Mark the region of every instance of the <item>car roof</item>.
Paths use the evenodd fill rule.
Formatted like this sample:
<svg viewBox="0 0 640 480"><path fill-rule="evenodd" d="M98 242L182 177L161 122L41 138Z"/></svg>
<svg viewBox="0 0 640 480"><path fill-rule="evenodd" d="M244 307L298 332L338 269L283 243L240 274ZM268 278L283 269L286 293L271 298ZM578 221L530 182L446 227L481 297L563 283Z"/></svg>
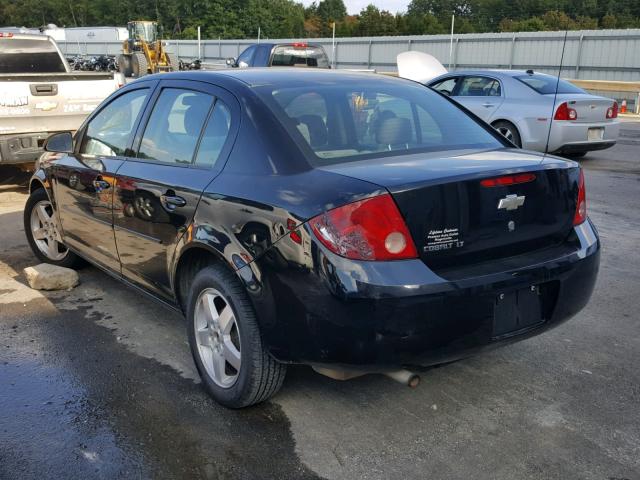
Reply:
<svg viewBox="0 0 640 480"><path fill-rule="evenodd" d="M250 44L249 46L265 45L270 46L290 46L304 44L308 46L309 47L321 47L321 45L319 44L311 43L302 41L300 42L265 42L261 41L261 42Z"/></svg>
<svg viewBox="0 0 640 480"><path fill-rule="evenodd" d="M364 72L326 69L311 69L290 67L257 67L242 69L227 69L204 71L190 71L166 73L153 75L157 80L168 79L180 79L214 83L229 80L235 80L243 83L251 87L273 85L283 88L295 86L299 86L303 81L305 85L336 83L362 83L368 80L396 85L401 82L411 85L419 85L415 82L395 77ZM140 79L149 79L153 76L145 76Z"/></svg>
<svg viewBox="0 0 640 480"><path fill-rule="evenodd" d="M441 77L452 75L480 75L499 76L514 77L518 76L527 75L531 73L538 75L549 75L545 73L532 71L522 70L496 69L475 69L471 70L466 69L462 70L457 70L438 76Z"/></svg>

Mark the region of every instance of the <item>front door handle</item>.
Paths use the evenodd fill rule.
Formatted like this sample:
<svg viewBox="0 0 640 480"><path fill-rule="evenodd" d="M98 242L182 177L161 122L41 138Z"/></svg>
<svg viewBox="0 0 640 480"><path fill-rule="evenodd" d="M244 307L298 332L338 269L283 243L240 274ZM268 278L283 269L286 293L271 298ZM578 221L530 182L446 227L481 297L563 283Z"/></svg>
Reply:
<svg viewBox="0 0 640 480"><path fill-rule="evenodd" d="M179 196L170 193L174 192L167 192L167 194L161 196L161 201L167 208L172 209L178 207L184 207L187 203L185 199Z"/></svg>
<svg viewBox="0 0 640 480"><path fill-rule="evenodd" d="M487 108L489 108L495 106L495 104L491 103L484 103L483 106Z"/></svg>

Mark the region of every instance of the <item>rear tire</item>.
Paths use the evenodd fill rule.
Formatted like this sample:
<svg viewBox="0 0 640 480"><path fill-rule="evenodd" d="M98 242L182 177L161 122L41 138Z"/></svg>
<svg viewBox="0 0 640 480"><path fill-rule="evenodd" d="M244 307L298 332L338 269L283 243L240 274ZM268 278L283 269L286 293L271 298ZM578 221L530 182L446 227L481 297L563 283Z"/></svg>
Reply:
<svg viewBox="0 0 640 480"><path fill-rule="evenodd" d="M522 144L521 137L516 127L510 122L501 120L493 123L492 126L502 135L514 144L519 148L522 148Z"/></svg>
<svg viewBox="0 0 640 480"><path fill-rule="evenodd" d="M118 69L126 78L131 77L132 73L131 56L129 55L120 54L117 59Z"/></svg>
<svg viewBox="0 0 640 480"><path fill-rule="evenodd" d="M140 52L136 52L132 55L131 60L133 75L137 78L142 77L148 73L148 63L144 53Z"/></svg>
<svg viewBox="0 0 640 480"><path fill-rule="evenodd" d="M46 191L41 188L32 192L26 203L23 217L25 233L29 244L36 257L42 262L68 268L79 267L84 263L82 259L66 248L61 241L55 211Z"/></svg>
<svg viewBox="0 0 640 480"><path fill-rule="evenodd" d="M221 265L211 265L201 270L195 277L189 288L186 314L189 343L196 366L207 391L218 403L230 408L242 408L262 402L274 395L281 388L286 372L286 366L273 359L267 351L262 339L254 311L242 284L233 273Z"/></svg>
<svg viewBox="0 0 640 480"><path fill-rule="evenodd" d="M166 56L169 63L170 69L170 71L178 71L180 70L179 65L179 61L178 57L174 54L170 53L166 53Z"/></svg>

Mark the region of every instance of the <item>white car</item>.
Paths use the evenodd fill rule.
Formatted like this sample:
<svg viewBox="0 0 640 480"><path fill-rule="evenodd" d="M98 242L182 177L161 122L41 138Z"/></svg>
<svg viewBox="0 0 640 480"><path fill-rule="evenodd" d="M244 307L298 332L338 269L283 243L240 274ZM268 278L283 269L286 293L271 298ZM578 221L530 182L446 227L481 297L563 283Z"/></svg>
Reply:
<svg viewBox="0 0 640 480"><path fill-rule="evenodd" d="M585 155L588 151L605 149L615 145L619 134L618 105L614 100L590 94L568 82L553 76L531 71L499 70L474 70L443 74L425 83L430 87L449 96L495 128L516 145L526 149L578 157ZM554 102L556 87L558 91Z"/></svg>

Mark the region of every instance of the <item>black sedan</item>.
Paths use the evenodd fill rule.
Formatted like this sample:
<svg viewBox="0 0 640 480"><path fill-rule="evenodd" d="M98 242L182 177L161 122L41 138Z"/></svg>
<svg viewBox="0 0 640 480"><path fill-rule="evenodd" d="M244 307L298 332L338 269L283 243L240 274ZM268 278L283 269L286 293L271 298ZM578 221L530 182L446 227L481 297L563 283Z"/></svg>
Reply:
<svg viewBox="0 0 640 480"><path fill-rule="evenodd" d="M73 136L63 132L50 137L31 183L24 218L28 241L40 260L70 268L85 259L122 281L184 313L193 356L205 386L218 402L234 408L264 401L280 389L288 363L303 363L338 379L370 372L386 372L400 378L412 368L446 362L543 332L577 314L588 302L597 277L600 245L596 230L587 218L584 177L576 162L515 149L503 137L442 95L411 82L369 74L290 69L251 69L216 72L179 72L135 80L104 101Z"/></svg>

